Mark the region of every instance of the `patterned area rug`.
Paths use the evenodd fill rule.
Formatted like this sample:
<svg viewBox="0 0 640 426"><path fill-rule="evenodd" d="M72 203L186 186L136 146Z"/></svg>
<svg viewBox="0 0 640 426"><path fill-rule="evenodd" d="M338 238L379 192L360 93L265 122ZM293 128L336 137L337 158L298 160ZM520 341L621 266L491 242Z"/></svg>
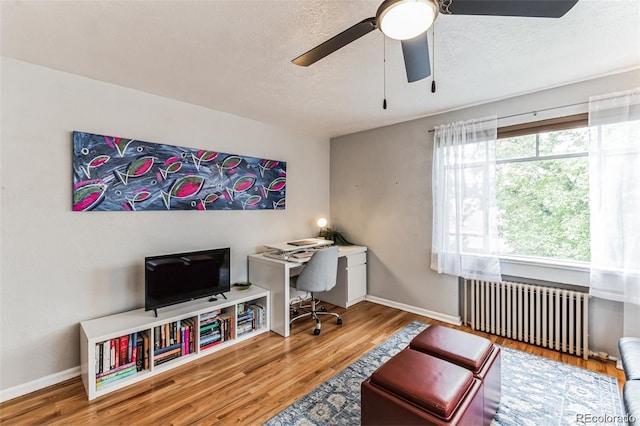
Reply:
<svg viewBox="0 0 640 426"><path fill-rule="evenodd" d="M508 348L502 348L502 400L491 426L533 425L547 425L622 424L622 407L616 378L575 367L555 361ZM415 321L317 388L281 412L265 424L271 426L360 425L360 384L376 369L391 357L407 346L412 338L428 326Z"/></svg>

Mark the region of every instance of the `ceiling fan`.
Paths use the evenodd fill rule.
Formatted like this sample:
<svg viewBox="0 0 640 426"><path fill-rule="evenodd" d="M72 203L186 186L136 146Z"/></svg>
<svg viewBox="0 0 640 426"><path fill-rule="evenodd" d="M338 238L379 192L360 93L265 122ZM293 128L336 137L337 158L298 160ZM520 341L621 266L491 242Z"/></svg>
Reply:
<svg viewBox="0 0 640 426"><path fill-rule="evenodd" d="M426 33L438 15L478 15L555 18L563 17L579 0L384 0L378 8L375 17L365 19L292 60L295 65L308 66L374 30L379 29L387 36L401 41L408 82L418 81L431 75L428 44Z"/></svg>

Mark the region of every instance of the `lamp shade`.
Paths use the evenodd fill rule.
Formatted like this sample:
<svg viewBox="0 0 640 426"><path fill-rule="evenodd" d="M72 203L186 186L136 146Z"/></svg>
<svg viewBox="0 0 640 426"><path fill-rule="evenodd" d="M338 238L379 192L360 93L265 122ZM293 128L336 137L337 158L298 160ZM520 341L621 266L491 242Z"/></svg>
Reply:
<svg viewBox="0 0 640 426"><path fill-rule="evenodd" d="M328 222L326 218L322 217L317 220L317 226L321 228L323 228L327 226Z"/></svg>
<svg viewBox="0 0 640 426"><path fill-rule="evenodd" d="M396 40L405 40L413 38L423 33L431 26L437 15L438 11L438 7L435 0L385 0L378 9L376 16L378 26L385 35Z"/></svg>

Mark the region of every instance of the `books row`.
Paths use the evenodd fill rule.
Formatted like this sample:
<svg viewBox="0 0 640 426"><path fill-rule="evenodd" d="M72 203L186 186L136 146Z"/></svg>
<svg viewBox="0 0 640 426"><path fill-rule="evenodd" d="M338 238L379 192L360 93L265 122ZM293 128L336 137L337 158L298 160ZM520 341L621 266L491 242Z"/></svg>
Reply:
<svg viewBox="0 0 640 426"><path fill-rule="evenodd" d="M234 338L235 318L231 315L225 312L219 312L215 317L209 316L206 321L203 322L201 314L200 337L200 348L205 349L218 344L222 342L230 340Z"/></svg>
<svg viewBox="0 0 640 426"><path fill-rule="evenodd" d="M238 306L244 310L238 313L237 335L240 336L253 331L258 330L266 326L266 314L263 306L253 303L245 303Z"/></svg>
<svg viewBox="0 0 640 426"><path fill-rule="evenodd" d="M155 366L159 365L182 356L195 352L195 318L188 318L154 327L154 338L156 338L153 353Z"/></svg>
<svg viewBox="0 0 640 426"><path fill-rule="evenodd" d="M123 378L129 377L139 371L150 368L150 351L153 350L153 365L156 366L196 351L196 341L199 336L199 349L205 349L235 338L236 333L239 336L266 326L266 315L263 307L255 303L243 303L238 305L238 315L236 316L223 310L214 310L200 315L199 328L196 324L197 317L183 319L156 326L151 330L152 335L146 330L125 335L96 344L95 355L96 388L100 387Z"/></svg>
<svg viewBox="0 0 640 426"><path fill-rule="evenodd" d="M96 344L95 353L96 386L98 387L116 380L120 378L126 377L149 367L149 348L150 346L149 337L146 331L142 331L101 342Z"/></svg>
<svg viewBox="0 0 640 426"><path fill-rule="evenodd" d="M116 381L133 375L138 371L134 363L131 363L126 365L120 370L103 377L96 378L96 389L99 390L104 386Z"/></svg>
<svg viewBox="0 0 640 426"><path fill-rule="evenodd" d="M222 311L221 309L217 309L206 313L200 314L200 327L205 326L212 323L216 321L218 316Z"/></svg>
<svg viewBox="0 0 640 426"><path fill-rule="evenodd" d="M154 350L155 350L167 347L183 341L182 334L182 330L183 324L193 326L195 323L195 318L189 318L187 319L179 320L163 324L164 325L155 326L153 330L154 338Z"/></svg>

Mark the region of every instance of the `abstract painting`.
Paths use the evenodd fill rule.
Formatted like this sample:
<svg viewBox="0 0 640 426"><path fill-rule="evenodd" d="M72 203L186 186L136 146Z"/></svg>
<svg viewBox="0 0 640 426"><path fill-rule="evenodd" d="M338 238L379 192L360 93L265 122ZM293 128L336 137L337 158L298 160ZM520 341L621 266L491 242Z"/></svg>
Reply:
<svg viewBox="0 0 640 426"><path fill-rule="evenodd" d="M74 131L73 136L73 211L131 211L154 210L251 210L268 209L273 210L285 208L286 162L244 156L212 151Z"/></svg>

